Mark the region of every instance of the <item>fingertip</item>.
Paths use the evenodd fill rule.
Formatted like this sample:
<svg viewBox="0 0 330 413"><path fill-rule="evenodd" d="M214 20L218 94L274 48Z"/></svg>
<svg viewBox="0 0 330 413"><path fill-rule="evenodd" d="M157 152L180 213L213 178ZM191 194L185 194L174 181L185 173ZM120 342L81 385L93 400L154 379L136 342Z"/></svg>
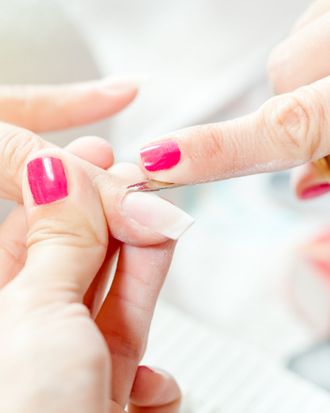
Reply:
<svg viewBox="0 0 330 413"><path fill-rule="evenodd" d="M112 166L109 170L112 176L116 177L126 184L129 185L146 179L146 175L138 165L131 163L121 162Z"/></svg>
<svg viewBox="0 0 330 413"><path fill-rule="evenodd" d="M72 142L65 148L74 155L103 169L108 169L113 165L114 161L114 157L113 150L111 144L107 141L99 137L93 136L87 136L76 139Z"/></svg>
<svg viewBox="0 0 330 413"><path fill-rule="evenodd" d="M114 77L107 77L97 82L98 90L102 93L104 97L109 97L112 108L112 115L119 111L123 109L131 103L137 96L139 92L142 81L136 76L118 76Z"/></svg>
<svg viewBox="0 0 330 413"><path fill-rule="evenodd" d="M144 366L140 366L137 371L136 377L133 386L130 399L132 404L141 407L159 407L169 405L179 401L181 398L181 392L178 385L172 376L165 371Z"/></svg>

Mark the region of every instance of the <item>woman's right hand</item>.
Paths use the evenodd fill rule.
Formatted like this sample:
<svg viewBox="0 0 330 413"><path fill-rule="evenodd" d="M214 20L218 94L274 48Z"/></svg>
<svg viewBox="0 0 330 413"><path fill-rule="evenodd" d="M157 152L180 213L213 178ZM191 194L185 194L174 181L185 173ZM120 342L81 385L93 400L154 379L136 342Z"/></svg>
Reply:
<svg viewBox="0 0 330 413"><path fill-rule="evenodd" d="M213 181L237 176L288 169L324 157L330 153L330 68L328 59L330 47L330 7L329 0L323 0L315 3L302 20L288 40L276 48L270 60L270 76L276 92L282 94L269 100L256 112L236 120L192 127L171 133L144 147L141 151L141 164L148 177L165 182L184 184Z"/></svg>

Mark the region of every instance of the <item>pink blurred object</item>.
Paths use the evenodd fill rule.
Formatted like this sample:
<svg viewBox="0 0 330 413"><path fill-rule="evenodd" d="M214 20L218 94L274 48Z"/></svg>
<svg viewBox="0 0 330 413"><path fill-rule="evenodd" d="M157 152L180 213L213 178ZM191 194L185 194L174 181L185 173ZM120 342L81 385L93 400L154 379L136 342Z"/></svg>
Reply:
<svg viewBox="0 0 330 413"><path fill-rule="evenodd" d="M330 229L328 229L300 248L294 263L294 269L290 281L289 291L291 300L300 316L313 328L318 336L323 337L330 335Z"/></svg>

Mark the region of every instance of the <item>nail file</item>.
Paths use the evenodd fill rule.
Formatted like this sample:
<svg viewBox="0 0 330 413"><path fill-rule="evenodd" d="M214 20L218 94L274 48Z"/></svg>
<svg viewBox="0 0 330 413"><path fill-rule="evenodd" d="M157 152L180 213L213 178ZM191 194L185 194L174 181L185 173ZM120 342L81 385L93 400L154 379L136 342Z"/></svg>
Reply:
<svg viewBox="0 0 330 413"><path fill-rule="evenodd" d="M184 184L180 184L170 183L153 180L147 180L145 181L136 183L128 186L127 189L130 190L141 192L154 192L166 189L176 188L180 187L185 186Z"/></svg>

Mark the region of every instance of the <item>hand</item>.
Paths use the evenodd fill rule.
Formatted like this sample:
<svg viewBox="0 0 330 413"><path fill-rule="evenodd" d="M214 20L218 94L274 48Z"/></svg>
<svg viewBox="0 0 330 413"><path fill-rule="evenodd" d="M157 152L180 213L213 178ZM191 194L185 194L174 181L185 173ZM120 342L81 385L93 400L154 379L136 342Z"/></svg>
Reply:
<svg viewBox="0 0 330 413"><path fill-rule="evenodd" d="M12 413L65 412L73 411L97 413L122 412L121 408L110 391L110 383L116 383L117 398L124 397L130 374L130 368L144 347L147 328L153 310L157 285L165 277L175 242L169 241L163 245L145 248L122 246L113 284L94 322L87 308L82 302L88 288L102 264L107 253L108 243L107 227L97 189L81 166L79 160L62 151L54 149L40 152L29 163L23 179L24 202L28 229L26 262L19 273L9 278L5 271L13 257L5 254L1 259L0 328L2 338L0 352L0 410ZM170 378L140 367L135 379L132 395L133 406L131 411L143 411L141 406L145 404L148 411L161 411L161 405L166 405L166 412L177 411L180 394L175 382ZM150 394L146 385L154 389L155 393ZM111 366L109 347L113 350ZM119 334L116 329L123 327L123 331ZM110 251L115 240L110 240Z"/></svg>
<svg viewBox="0 0 330 413"><path fill-rule="evenodd" d="M193 127L169 134L142 149L141 154L141 164L146 174L151 178L167 182L182 183L205 182L243 175L287 169L330 154L330 97L329 34L330 20L329 1L318 1L303 19L299 26L289 39L277 48L270 60L270 75L276 91L280 93L289 92L273 98L264 104L257 112L233 121Z"/></svg>
<svg viewBox="0 0 330 413"><path fill-rule="evenodd" d="M159 243L158 248L165 251L169 248L168 241L169 237L177 238L183 230L186 223L191 224L191 219L179 210L166 202L154 197L149 201L149 196L145 194L138 194L134 205L141 206L138 218L146 223L146 228L136 222L127 220L127 215L121 211L121 204L126 192L122 185L124 176L126 184L144 178L133 166L123 165L117 165L111 169L111 175L80 161L82 167L96 183L104 200L104 206L111 228L118 232L122 239L126 237L131 244L150 246ZM124 357L119 353L113 357L114 370L120 371L122 366L127 373L124 392L120 380L114 380L112 386L112 395L122 404L127 400L136 372L136 367L143 352L153 307L158 295L165 273L159 279L155 278L150 284L150 290L143 288L141 295L147 294L151 312L143 321L145 332L142 340L136 340L136 320L133 310L127 319L120 319L120 312L126 312L125 303L121 303L118 313L119 322L104 334L107 335L109 347L113 344L111 337L116 336L117 341L122 340L132 347L132 356L139 353L140 357ZM21 192L20 177L28 157L42 147L54 147L28 131L2 124L0 130L0 143L2 155L2 162L0 166L0 194L16 201L21 201ZM6 221L0 229L0 257L4 258L6 263L0 272L0 285L4 285L13 278L25 262L26 251L24 242L26 233L22 209L18 208ZM97 138L84 138L71 143L68 148L72 152L104 169L112 165L113 159L111 147L103 141ZM95 279L85 299L92 306L95 293L98 287L100 273ZM39 100L37 90L31 97L26 108L38 108L33 99ZM138 306L137 296L130 295L132 309ZM47 113L47 106L54 97L49 96L44 102L43 108ZM118 287L119 293L125 293L126 289L119 282ZM145 210L146 201L153 206L153 210ZM0 101L5 102L10 96L0 96ZM154 215L153 222L150 229L150 219ZM11 120L17 121L13 112ZM131 236L126 236L132 226ZM127 282L127 287L131 289L131 283ZM164 234L156 232L159 228ZM48 129L45 123L42 129ZM164 214L168 216L164 223ZM108 254L110 260L112 254ZM53 127L57 128L54 122Z"/></svg>
<svg viewBox="0 0 330 413"><path fill-rule="evenodd" d="M90 123L106 118L120 111L133 101L139 91L133 79L105 78L104 79L72 84L54 85L4 85L0 86L0 120L11 123L38 133L63 129Z"/></svg>

